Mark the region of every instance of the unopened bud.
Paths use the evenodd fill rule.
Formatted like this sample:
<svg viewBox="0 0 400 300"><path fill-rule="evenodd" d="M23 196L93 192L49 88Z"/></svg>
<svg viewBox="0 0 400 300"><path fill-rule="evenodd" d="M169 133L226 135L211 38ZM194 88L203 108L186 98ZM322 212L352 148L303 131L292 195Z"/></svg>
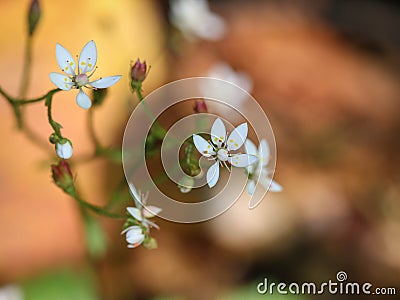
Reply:
<svg viewBox="0 0 400 300"><path fill-rule="evenodd" d="M29 8L28 15L28 25L29 35L32 36L39 22L41 15L41 11L39 3L39 0L32 0Z"/></svg>
<svg viewBox="0 0 400 300"><path fill-rule="evenodd" d="M69 140L65 139L64 141L57 142L55 148L56 148L56 152L59 157L63 159L68 159L72 156L73 152L73 148L71 143Z"/></svg>
<svg viewBox="0 0 400 300"><path fill-rule="evenodd" d="M147 75L147 66L146 61L140 62L140 60L138 58L137 60L133 66L131 68L131 80L134 81L139 82L143 82L145 79Z"/></svg>
<svg viewBox="0 0 400 300"><path fill-rule="evenodd" d="M73 177L70 167L67 161L63 159L62 158L57 165L51 165L52 172L52 176L55 184L61 188L68 193L72 191L73 191L74 186Z"/></svg>
<svg viewBox="0 0 400 300"><path fill-rule="evenodd" d="M205 101L203 100L196 100L195 102L194 111L197 113L207 113L208 111L208 109Z"/></svg>

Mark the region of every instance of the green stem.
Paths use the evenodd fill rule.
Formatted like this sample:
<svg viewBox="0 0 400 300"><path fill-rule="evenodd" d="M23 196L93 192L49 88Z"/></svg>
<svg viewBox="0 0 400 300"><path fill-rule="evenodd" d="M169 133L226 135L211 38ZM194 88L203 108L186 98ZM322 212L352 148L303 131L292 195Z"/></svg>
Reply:
<svg viewBox="0 0 400 300"><path fill-rule="evenodd" d="M86 208L99 215L100 215L116 219L126 219L126 216L124 215L116 214L108 211L99 206L95 205L92 204L87 202L80 197L79 196L74 190L73 192L69 193L80 205Z"/></svg>
<svg viewBox="0 0 400 300"><path fill-rule="evenodd" d="M21 98L25 98L29 87L29 82L31 70L32 60L32 36L29 35L26 41L25 55L24 59L24 63L22 77L21 85L19 93L19 97Z"/></svg>
<svg viewBox="0 0 400 300"><path fill-rule="evenodd" d="M61 125L54 121L54 120L52 116L52 103L53 95L62 90L56 89L55 89L51 91L46 95L46 101L45 103L47 107L47 111L48 119L49 123L54 130L55 134L60 138L62 138L61 131L60 132Z"/></svg>
<svg viewBox="0 0 400 300"><path fill-rule="evenodd" d="M88 112L87 117L87 125L89 133L89 135L95 147L95 155L102 152L103 151L103 147L102 147L96 134L94 128L94 124L93 115L94 109L90 109Z"/></svg>

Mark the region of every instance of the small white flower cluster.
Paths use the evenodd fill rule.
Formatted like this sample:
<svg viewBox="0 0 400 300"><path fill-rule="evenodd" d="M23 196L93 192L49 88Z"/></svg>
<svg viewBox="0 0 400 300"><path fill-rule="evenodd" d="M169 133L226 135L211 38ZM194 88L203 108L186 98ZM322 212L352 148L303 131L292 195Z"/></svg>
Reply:
<svg viewBox="0 0 400 300"><path fill-rule="evenodd" d="M69 90L73 88L79 89L76 99L77 104L82 108L87 109L91 107L92 103L88 95L83 91L83 87L91 89L100 89L107 88L118 82L121 77L120 75L101 78L94 81L90 81L91 76L93 75L96 69L97 57L97 50L95 42L92 40L87 43L83 48L79 56L78 63L78 67L70 52L58 43L56 45L56 58L59 66L66 75L53 72L48 75L50 79L60 90ZM63 141L57 142L55 146L56 152L59 157L63 159L69 159L73 153L72 143L67 139L63 139Z"/></svg>
<svg viewBox="0 0 400 300"><path fill-rule="evenodd" d="M247 123L241 124L233 130L228 138L225 126L221 119L217 118L214 122L211 129L211 141L208 141L199 135L193 134L193 142L198 151L205 157L209 159L215 160L215 162L208 170L206 175L207 183L210 188L214 187L218 181L219 177L219 167L224 166L229 170L228 163L232 166L246 169L249 178L249 182L247 187L248 193L252 195L254 193L256 184L259 183L266 189L274 192L278 192L282 190L281 186L270 178L271 173L267 168L270 157L270 152L268 144L265 140L261 140L258 152L256 147L251 141L247 139L248 129ZM236 153L232 153L232 151L238 150L245 142L246 154Z"/></svg>
<svg viewBox="0 0 400 300"><path fill-rule="evenodd" d="M159 229L158 225L148 219L152 218L161 212L161 208L153 206L145 206L148 198L148 194L142 194L140 190L137 190L133 184L129 183L130 192L133 198L135 203L135 207L128 207L127 210L130 216L128 219L126 227L120 234L126 234L126 240L128 244L128 248L134 248L144 243L145 246L149 248L154 248L155 240L150 237L150 228L153 227Z"/></svg>

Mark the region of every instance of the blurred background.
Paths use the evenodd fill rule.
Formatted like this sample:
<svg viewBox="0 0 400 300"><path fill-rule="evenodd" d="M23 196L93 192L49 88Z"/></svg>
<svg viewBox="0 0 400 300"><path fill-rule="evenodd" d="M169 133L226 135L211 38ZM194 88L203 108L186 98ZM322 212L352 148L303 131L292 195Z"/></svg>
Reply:
<svg viewBox="0 0 400 300"><path fill-rule="evenodd" d="M156 250L127 249L124 237L119 235L123 222L98 218L106 234L107 248L96 260L88 256L81 218L75 202L59 190L51 181L49 164L55 160L52 147L38 148L17 130L12 109L4 99L0 99L0 271L0 300L35 299L261 299L313 299L317 296L257 295L257 284L265 279L275 282L324 282L335 280L337 272L345 271L352 282L370 282L376 287L396 287L400 293L400 141L400 90L399 86L400 6L397 1L360 0L288 1L209 1L209 8L204 1L121 1L98 0L75 1L41 0L42 17L33 41L32 79L28 93L30 97L41 95L53 88L47 73L59 71L55 57L55 43L60 43L75 56L87 41L95 39L98 50L98 76L124 75L123 79L109 90L107 101L94 113L96 131L102 144L120 147L125 124L136 101L129 91L129 63L139 57L151 65L151 71L143 86L145 95L163 84L181 78L214 74L222 64L221 77L230 78L251 92L266 112L275 133L278 157L275 178L285 189L280 193L269 193L255 210L248 210L245 196L223 215L205 223L186 225L157 220L162 230L154 231L160 247ZM63 133L75 143L77 183L89 202L104 205L119 185L122 168L102 158L78 163L79 158L92 150L89 136L85 130L86 113L76 105L74 92L61 92L54 99L54 116L64 127ZM1 0L0 6L0 85L12 95L17 95L21 79L26 38L26 16L30 1ZM26 108L25 121L45 142L51 132L42 102ZM335 295L341 299L395 299L399 296ZM332 299L334 295L324 294L317 299Z"/></svg>

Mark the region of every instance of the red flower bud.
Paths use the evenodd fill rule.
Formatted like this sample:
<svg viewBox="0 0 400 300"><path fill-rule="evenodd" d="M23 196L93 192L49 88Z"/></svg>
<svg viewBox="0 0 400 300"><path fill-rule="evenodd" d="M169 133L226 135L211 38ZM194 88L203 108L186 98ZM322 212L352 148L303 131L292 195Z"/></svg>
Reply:
<svg viewBox="0 0 400 300"><path fill-rule="evenodd" d="M147 66L146 61L140 62L140 60L138 58L137 60L131 69L131 80L135 82L143 82L147 75Z"/></svg>
<svg viewBox="0 0 400 300"><path fill-rule="evenodd" d="M195 102L194 111L197 113L207 113L208 111L208 109L205 101L203 100L196 100Z"/></svg>
<svg viewBox="0 0 400 300"><path fill-rule="evenodd" d="M72 191L73 191L74 188L73 175L71 171L70 167L67 161L63 159L62 158L57 165L51 165L52 172L52 176L55 183L58 186L68 193Z"/></svg>

